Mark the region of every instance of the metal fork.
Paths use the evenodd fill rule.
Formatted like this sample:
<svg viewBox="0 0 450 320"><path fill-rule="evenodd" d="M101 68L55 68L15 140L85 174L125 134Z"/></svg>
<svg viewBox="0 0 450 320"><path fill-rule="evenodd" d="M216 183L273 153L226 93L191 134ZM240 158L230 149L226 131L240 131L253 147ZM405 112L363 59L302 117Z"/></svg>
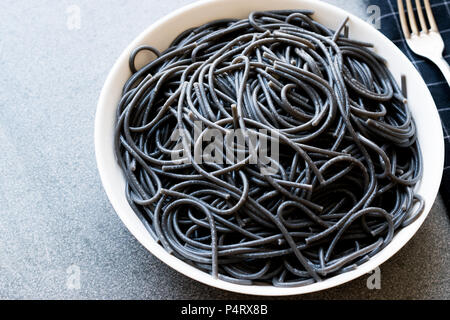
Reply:
<svg viewBox="0 0 450 320"><path fill-rule="evenodd" d="M406 0L406 4L408 16L408 21L406 16L404 7L403 0L397 0L402 29L407 43L413 52L430 60L433 62L439 67L450 86L450 67L443 57L444 43L437 26L429 0L424 0L425 9L430 27L430 30L428 28L422 8L421 0L415 0L416 6L421 28L421 30L419 31L412 5L411 0Z"/></svg>

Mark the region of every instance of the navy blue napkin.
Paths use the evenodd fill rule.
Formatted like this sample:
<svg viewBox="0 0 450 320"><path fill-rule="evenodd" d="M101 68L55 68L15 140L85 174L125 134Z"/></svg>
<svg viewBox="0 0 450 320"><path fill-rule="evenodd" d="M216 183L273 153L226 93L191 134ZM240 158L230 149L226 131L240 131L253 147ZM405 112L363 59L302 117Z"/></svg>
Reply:
<svg viewBox="0 0 450 320"><path fill-rule="evenodd" d="M378 5L381 9L381 31L397 45L413 63L420 73L427 84L437 106L442 121L445 140L445 160L443 180L441 186L440 191L446 205L448 214L450 211L450 109L450 89L444 77L438 68L431 62L413 53L409 48L404 38L400 23L398 11L397 0L369 0L371 5ZM442 37L445 43L444 58L450 63L450 0L430 0L431 6Z"/></svg>

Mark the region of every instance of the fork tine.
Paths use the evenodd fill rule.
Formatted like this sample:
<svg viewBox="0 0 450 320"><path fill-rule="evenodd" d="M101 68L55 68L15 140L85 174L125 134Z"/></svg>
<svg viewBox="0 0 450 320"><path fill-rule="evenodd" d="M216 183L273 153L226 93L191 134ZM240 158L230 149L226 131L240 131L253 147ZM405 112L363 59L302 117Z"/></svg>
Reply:
<svg viewBox="0 0 450 320"><path fill-rule="evenodd" d="M417 25L416 20L413 9L412 5L411 0L406 0L407 10L409 19L410 27L411 25L411 30L414 34L419 35L419 30Z"/></svg>
<svg viewBox="0 0 450 320"><path fill-rule="evenodd" d="M435 20L431 6L429 0L424 0L426 12L427 12L427 15L431 28L430 30L435 32L439 32L437 24Z"/></svg>
<svg viewBox="0 0 450 320"><path fill-rule="evenodd" d="M417 10L420 22L421 28L422 30L420 31L428 33L428 29L425 18L423 13L421 1L419 0L415 0Z"/></svg>
<svg viewBox="0 0 450 320"><path fill-rule="evenodd" d="M399 12L400 20L403 32L406 39L410 39L411 37L407 21L404 7L403 2L403 0L397 0Z"/></svg>

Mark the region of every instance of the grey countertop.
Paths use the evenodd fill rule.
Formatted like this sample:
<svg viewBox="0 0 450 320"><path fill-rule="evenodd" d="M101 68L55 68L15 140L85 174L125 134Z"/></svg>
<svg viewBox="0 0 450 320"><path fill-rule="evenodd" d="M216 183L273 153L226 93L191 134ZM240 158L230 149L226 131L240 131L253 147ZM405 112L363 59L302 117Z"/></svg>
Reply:
<svg viewBox="0 0 450 320"><path fill-rule="evenodd" d="M0 4L0 144L2 151L0 155L0 298L7 299L229 299L246 297L207 287L173 271L145 250L126 229L112 208L103 190L95 163L93 139L94 119L97 100L104 81L115 60L126 46L144 29L159 18L192 1L186 0L61 0L18 1L2 0ZM442 202L439 198L425 223L414 238L396 255L381 267L381 290L369 290L366 285L369 276L362 277L350 283L324 292L291 298L296 299L427 299L450 298L450 279L449 220ZM363 17L368 6L363 1L328 0ZM79 9L80 20L73 17Z"/></svg>

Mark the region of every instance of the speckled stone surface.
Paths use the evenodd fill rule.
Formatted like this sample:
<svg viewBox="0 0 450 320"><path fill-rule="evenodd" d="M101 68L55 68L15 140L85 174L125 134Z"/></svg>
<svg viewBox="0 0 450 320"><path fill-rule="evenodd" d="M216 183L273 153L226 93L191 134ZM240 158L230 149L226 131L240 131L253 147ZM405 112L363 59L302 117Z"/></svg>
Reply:
<svg viewBox="0 0 450 320"><path fill-rule="evenodd" d="M175 9L190 2L183 0L70 0L56 0L23 1L1 0L0 5L0 162L0 299L221 299L250 298L207 287L177 273L159 261L143 248L126 229L113 210L103 190L95 163L93 138L96 103L104 81L115 60L130 41L150 24ZM367 277L363 277L340 287L323 292L289 299L450 299L450 279L449 220L442 202L439 198L424 225L413 239L396 255L381 267L381 290L369 290L366 286ZM329 0L363 17L367 6L361 1ZM78 28L78 21L68 19L79 8L81 14ZM79 289L75 277L79 269Z"/></svg>

